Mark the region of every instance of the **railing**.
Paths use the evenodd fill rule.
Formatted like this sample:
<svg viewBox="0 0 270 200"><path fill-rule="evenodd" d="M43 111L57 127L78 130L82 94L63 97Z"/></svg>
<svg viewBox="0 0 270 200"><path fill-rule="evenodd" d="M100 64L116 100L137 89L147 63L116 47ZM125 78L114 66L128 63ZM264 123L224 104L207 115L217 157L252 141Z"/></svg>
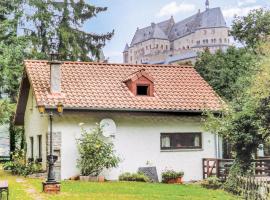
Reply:
<svg viewBox="0 0 270 200"><path fill-rule="evenodd" d="M10 156L0 156L0 163L10 161Z"/></svg>
<svg viewBox="0 0 270 200"><path fill-rule="evenodd" d="M234 160L232 159L222 159L208 158L204 158L203 161L203 179L204 179L211 176L215 176L221 179L222 180L226 180L227 177L229 173L229 170L232 165ZM270 159L268 158L262 158L258 159L253 160L253 164L255 164L254 173L254 175L262 177L266 176L270 176Z"/></svg>

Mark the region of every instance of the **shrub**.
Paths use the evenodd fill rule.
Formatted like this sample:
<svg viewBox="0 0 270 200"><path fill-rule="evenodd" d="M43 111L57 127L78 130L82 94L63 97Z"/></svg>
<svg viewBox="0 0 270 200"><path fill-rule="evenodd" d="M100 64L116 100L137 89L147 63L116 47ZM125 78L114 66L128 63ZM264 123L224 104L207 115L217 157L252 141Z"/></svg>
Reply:
<svg viewBox="0 0 270 200"><path fill-rule="evenodd" d="M128 172L124 173L119 176L119 180L122 181L129 181L144 182L150 182L150 180L147 176L142 173L131 173Z"/></svg>
<svg viewBox="0 0 270 200"><path fill-rule="evenodd" d="M32 161L33 162L26 162L25 156L25 152L22 150L18 150L12 153L12 161L10 161L6 163L4 163L3 168L3 169L7 170L11 170L12 174L17 175L21 175L26 176L32 174L37 173L42 171L42 167L40 163Z"/></svg>
<svg viewBox="0 0 270 200"><path fill-rule="evenodd" d="M210 177L208 178L203 180L201 184L202 187L209 189L217 189L221 188L222 184L222 183L219 178L212 176L214 177Z"/></svg>
<svg viewBox="0 0 270 200"><path fill-rule="evenodd" d="M80 157L78 160L78 167L80 168L81 174L81 175L86 176L97 176L101 173L104 168L108 169L113 167L117 167L119 162L120 161L118 157L114 155L113 144L109 142L105 142L104 139L105 139L102 133L102 129L98 125L90 132L88 132L83 129L81 130L83 131L81 139L78 140L78 146Z"/></svg>
<svg viewBox="0 0 270 200"><path fill-rule="evenodd" d="M184 176L184 172L180 171L181 172L177 172L173 170L165 170L167 171L162 172L162 182L166 183L167 182L172 179L180 178Z"/></svg>

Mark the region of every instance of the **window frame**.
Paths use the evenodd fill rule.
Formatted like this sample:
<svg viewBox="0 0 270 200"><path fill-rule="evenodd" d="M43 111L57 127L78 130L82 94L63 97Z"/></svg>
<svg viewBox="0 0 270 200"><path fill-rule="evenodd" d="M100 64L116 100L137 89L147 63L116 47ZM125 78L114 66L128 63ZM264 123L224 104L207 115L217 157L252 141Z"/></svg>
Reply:
<svg viewBox="0 0 270 200"><path fill-rule="evenodd" d="M136 84L136 96L150 96L150 84ZM142 86L147 87L147 94L146 95L138 94L138 87L139 87Z"/></svg>
<svg viewBox="0 0 270 200"><path fill-rule="evenodd" d="M32 159L34 159L34 138L32 135L30 138L29 136L30 142L30 150L31 148L30 157Z"/></svg>
<svg viewBox="0 0 270 200"><path fill-rule="evenodd" d="M202 138L203 138L202 136L202 132L176 132L170 133L166 132L162 132L161 134L160 132L160 149L161 151L166 150L164 151L169 150L199 150L203 148L202 145L203 145ZM189 146L181 147L172 147L174 146L166 147L162 147L162 138L165 136L169 136L170 140L171 143L171 136L175 135L179 135L180 134L194 134L199 135L199 146L195 147L197 146L193 146L187 147Z"/></svg>
<svg viewBox="0 0 270 200"><path fill-rule="evenodd" d="M42 159L42 135L37 135L38 143L38 159Z"/></svg>

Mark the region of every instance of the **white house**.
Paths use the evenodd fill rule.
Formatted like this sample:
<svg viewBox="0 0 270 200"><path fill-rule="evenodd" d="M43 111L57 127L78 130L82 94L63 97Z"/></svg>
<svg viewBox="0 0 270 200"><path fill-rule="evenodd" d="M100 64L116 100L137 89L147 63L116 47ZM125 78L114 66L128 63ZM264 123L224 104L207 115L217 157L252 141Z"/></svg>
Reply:
<svg viewBox="0 0 270 200"><path fill-rule="evenodd" d="M45 169L48 152L48 142L49 124L48 115L40 115L37 106L45 106L46 112L56 112L56 106L60 101L64 106L64 112L62 116L54 115L53 122L53 132L54 154L59 156L56 166L57 178L66 179L79 174L77 166L78 153L76 139L80 137L81 131L80 123L87 129L92 127L101 122L109 125L104 132L114 144L116 153L121 159L119 167L104 171L105 178L112 180L118 179L119 174L125 172L136 172L138 168L150 165L155 166L160 180L161 172L167 168L177 170L183 170L185 174L184 179L186 181L202 179L202 158L218 157L220 153L219 148L221 146L216 135L205 131L201 119L201 115L204 110L210 110L217 113L222 107L222 101L212 89L191 66L115 64L83 62L62 62L29 60L25 62L25 70L20 89L19 99L16 112L15 123L24 126L27 145L27 157L32 158L40 158Z"/></svg>

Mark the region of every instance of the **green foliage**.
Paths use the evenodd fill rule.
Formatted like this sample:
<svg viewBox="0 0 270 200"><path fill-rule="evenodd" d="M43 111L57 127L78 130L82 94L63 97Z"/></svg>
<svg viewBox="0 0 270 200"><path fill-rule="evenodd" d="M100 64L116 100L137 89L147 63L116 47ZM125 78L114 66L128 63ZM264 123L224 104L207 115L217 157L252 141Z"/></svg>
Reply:
<svg viewBox="0 0 270 200"><path fill-rule="evenodd" d="M0 35L0 82L1 92L6 92L9 96L12 103L16 102L17 90L18 90L21 74L23 68L22 67L23 61L26 55L27 39L26 37L17 35L18 28L20 21L21 16L22 18L22 9L21 5L23 0L4 0L0 2L0 28L1 26Z"/></svg>
<svg viewBox="0 0 270 200"><path fill-rule="evenodd" d="M221 115L217 117L209 113L206 125L207 129L223 136L223 138L230 142L235 155L235 164L238 170L237 173L240 175L244 175L252 171L253 167L251 163L255 152L256 152L259 145L264 143L269 138L270 132L269 110L270 104L270 93L269 89L270 79L270 55L269 48L270 44L267 42L264 46L260 46L264 56L260 56L261 60L257 71L250 79L250 86L246 88L240 97L232 102Z"/></svg>
<svg viewBox="0 0 270 200"><path fill-rule="evenodd" d="M254 49L262 42L265 42L270 34L270 11L266 9L257 9L250 11L248 15L246 16L239 16L235 18L232 25L231 34L234 38L236 40L242 43L248 47Z"/></svg>
<svg viewBox="0 0 270 200"><path fill-rule="evenodd" d="M34 24L34 29L28 30L33 46L33 54L38 58L48 58L49 53L54 50L60 54L62 59L67 60L73 60L88 61L93 59L99 59L101 48L105 46L106 41L111 39L114 33L114 31L104 34L88 33L82 30L84 23L88 20L94 17L99 13L107 10L107 7L96 7L83 0L77 1L69 0L65 0L61 2L57 2L50 0L44 2L42 1L28 0L28 5L33 9L38 11L34 13L33 12L29 13L27 18L30 24Z"/></svg>
<svg viewBox="0 0 270 200"><path fill-rule="evenodd" d="M201 186L208 189L220 189L222 185L222 183L220 179L214 176L212 177L208 177L210 178L205 179L201 182Z"/></svg>
<svg viewBox="0 0 270 200"><path fill-rule="evenodd" d="M9 122L9 126L10 144L10 152L13 152L18 149L24 149L25 145L23 144L25 143L24 138L24 129L20 127L14 125L14 112L12 112L12 114L10 116Z"/></svg>
<svg viewBox="0 0 270 200"><path fill-rule="evenodd" d="M18 150L12 153L12 161L8 162L3 165L3 168L7 170L11 170L12 174L17 175L21 175L26 176L32 174L37 173L42 171L42 167L40 163L36 162L26 162L25 156L25 152L22 150Z"/></svg>
<svg viewBox="0 0 270 200"><path fill-rule="evenodd" d="M122 174L119 176L119 181L128 181L143 182L150 182L150 180L147 176L142 173L131 173L127 172Z"/></svg>
<svg viewBox="0 0 270 200"><path fill-rule="evenodd" d="M162 182L166 183L167 182L172 179L174 179L179 178L184 176L184 172L180 171L181 172L177 172L173 170L166 170L161 174L162 176Z"/></svg>
<svg viewBox="0 0 270 200"><path fill-rule="evenodd" d="M220 96L229 101L233 100L241 93L244 91L244 88L249 86L249 81L251 76L257 69L255 56L251 53L244 49L238 49L234 47L229 47L226 52L219 50L214 54L212 54L208 51L203 52L195 64L195 68L199 73L213 88Z"/></svg>
<svg viewBox="0 0 270 200"><path fill-rule="evenodd" d="M119 159L114 153L114 146L111 142L106 142L104 137L102 133L102 130L98 125L89 132L85 131L87 130L82 129L82 135L81 139L78 140L78 146L80 157L78 160L78 167L79 167L81 171L81 175L86 176L92 175L95 176L99 175L102 171L102 170L106 168L107 169L115 167L117 167L120 160Z"/></svg>
<svg viewBox="0 0 270 200"><path fill-rule="evenodd" d="M14 108L14 104L10 104L10 102L6 100L1 100L0 98L0 125L2 125L8 122L9 122L11 113L13 112Z"/></svg>

